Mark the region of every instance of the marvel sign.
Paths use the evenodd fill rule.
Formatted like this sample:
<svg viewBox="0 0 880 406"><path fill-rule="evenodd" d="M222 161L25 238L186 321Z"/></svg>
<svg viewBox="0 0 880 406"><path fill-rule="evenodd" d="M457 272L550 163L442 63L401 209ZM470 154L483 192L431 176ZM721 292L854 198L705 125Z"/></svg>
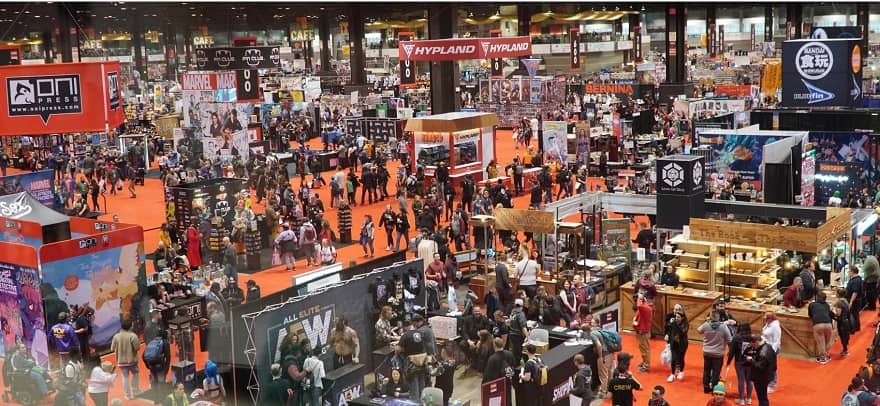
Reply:
<svg viewBox="0 0 880 406"><path fill-rule="evenodd" d="M517 37L467 38L458 38L438 40L412 41L399 41L399 53L401 60L420 61L432 61L478 59L507 58L531 55L531 40L529 36Z"/></svg>

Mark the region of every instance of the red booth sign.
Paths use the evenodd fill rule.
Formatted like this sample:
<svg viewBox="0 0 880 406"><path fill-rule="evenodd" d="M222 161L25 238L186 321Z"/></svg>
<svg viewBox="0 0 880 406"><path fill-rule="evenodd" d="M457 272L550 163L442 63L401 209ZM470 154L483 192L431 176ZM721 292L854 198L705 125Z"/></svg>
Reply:
<svg viewBox="0 0 880 406"><path fill-rule="evenodd" d="M210 90L233 89L237 88L236 77L236 73L232 71L227 72L205 73L184 73L180 75L180 81L182 90Z"/></svg>
<svg viewBox="0 0 880 406"><path fill-rule="evenodd" d="M0 67L0 123L0 135L31 135L82 132L96 132L119 126L124 122L123 103L119 77L119 62L98 62L94 63L73 63Z"/></svg>
<svg viewBox="0 0 880 406"><path fill-rule="evenodd" d="M510 58L522 56L527 56L531 54L531 38L527 36L515 37L471 38L458 38L435 40L411 41L399 41L399 54L401 60L420 61L439 61L498 58Z"/></svg>

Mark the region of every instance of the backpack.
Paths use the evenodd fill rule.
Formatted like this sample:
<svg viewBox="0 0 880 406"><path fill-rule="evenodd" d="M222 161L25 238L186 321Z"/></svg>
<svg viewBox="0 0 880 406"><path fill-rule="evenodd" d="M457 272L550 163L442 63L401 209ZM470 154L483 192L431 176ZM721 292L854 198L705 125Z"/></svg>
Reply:
<svg viewBox="0 0 880 406"><path fill-rule="evenodd" d="M621 336L616 332L601 329L600 334L602 338L603 351L613 353L620 352L622 348L621 347Z"/></svg>
<svg viewBox="0 0 880 406"><path fill-rule="evenodd" d="M164 343L162 339L157 337L149 342L143 354L143 360L148 364L153 364L158 363L162 361L163 345Z"/></svg>
<svg viewBox="0 0 880 406"><path fill-rule="evenodd" d="M310 225L306 225L303 234L303 239L307 242L315 242L317 237L315 228L314 227Z"/></svg>
<svg viewBox="0 0 880 406"><path fill-rule="evenodd" d="M532 377L533 381L537 383L538 385L542 386L546 385L548 381L549 371L548 367L544 363L540 357L536 357L534 362L538 369L538 376ZM527 362L532 362L531 360Z"/></svg>
<svg viewBox="0 0 880 406"><path fill-rule="evenodd" d="M845 393L841 401L841 406L859 406L859 402L857 394L846 392L848 393Z"/></svg>

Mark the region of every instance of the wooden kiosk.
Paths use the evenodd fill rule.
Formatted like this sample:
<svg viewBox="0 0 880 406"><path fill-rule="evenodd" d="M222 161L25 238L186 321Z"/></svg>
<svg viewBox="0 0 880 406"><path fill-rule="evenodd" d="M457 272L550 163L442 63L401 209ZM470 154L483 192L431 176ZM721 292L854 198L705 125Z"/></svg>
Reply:
<svg viewBox="0 0 880 406"><path fill-rule="evenodd" d="M412 134L410 150L412 168L414 173L417 165L424 166L426 177L432 177L439 161L447 162L452 183L456 188L465 176L472 175L475 181L483 180L484 169L490 161L495 160L495 127L498 123L498 116L493 113L469 112L454 112L423 117L408 119L404 129Z"/></svg>
<svg viewBox="0 0 880 406"><path fill-rule="evenodd" d="M725 309L736 319L750 322L753 331L761 331L765 312L774 312L780 321L782 332L781 354L789 357L806 359L816 357L812 324L805 306L799 309L792 309L776 304L779 295L775 273L779 266L778 257L772 250L787 250L810 253L816 253L833 244L836 239L849 233L851 228L851 213L849 209L828 208L826 212L827 220L820 227L813 228L690 218L690 239L676 238L670 240L674 250L671 255L678 258L675 269L682 281L678 288L657 285L658 293L654 306L653 336L663 336L665 316L673 311L675 304L682 304L690 322L689 339L702 340L701 335L696 330L705 320L714 303L724 295L730 299ZM621 287L621 325L624 330L632 330L634 284L630 282ZM831 290L826 290L828 304L833 302L837 295Z"/></svg>

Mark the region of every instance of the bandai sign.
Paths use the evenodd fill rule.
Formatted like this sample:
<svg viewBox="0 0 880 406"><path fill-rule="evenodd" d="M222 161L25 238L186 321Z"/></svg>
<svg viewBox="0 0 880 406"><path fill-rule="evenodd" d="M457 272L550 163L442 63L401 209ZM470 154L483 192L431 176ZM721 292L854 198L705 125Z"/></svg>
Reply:
<svg viewBox="0 0 880 406"><path fill-rule="evenodd" d="M861 49L858 39L816 39L814 40L792 40L783 43L782 84L782 105L789 107L861 107L862 93L862 72Z"/></svg>

